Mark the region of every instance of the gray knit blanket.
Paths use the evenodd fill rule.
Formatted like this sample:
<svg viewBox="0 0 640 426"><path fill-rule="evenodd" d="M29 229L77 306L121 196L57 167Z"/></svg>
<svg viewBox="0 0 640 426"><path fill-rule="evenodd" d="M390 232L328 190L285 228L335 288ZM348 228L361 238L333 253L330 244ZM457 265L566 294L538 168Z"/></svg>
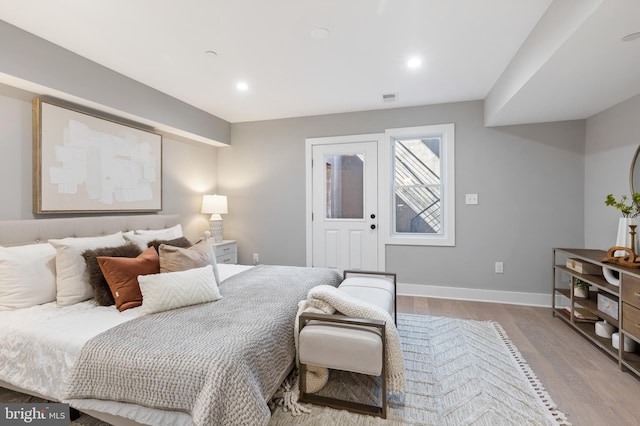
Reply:
<svg viewBox="0 0 640 426"><path fill-rule="evenodd" d="M153 408L190 413L195 425L266 425L271 417L267 401L277 389L295 358L293 331L298 302L306 297L309 290L318 285L338 286L342 278L337 272L327 269L279 266L259 266L233 276L221 283L219 288L223 298L215 302L181 308L134 319L111 329L93 338L83 347L67 382L64 400L79 399L100 399L131 403Z"/></svg>

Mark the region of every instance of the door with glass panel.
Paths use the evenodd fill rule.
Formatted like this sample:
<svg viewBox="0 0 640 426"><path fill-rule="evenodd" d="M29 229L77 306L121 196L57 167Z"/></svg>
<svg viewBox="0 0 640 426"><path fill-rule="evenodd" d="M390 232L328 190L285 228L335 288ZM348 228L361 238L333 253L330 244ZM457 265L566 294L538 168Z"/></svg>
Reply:
<svg viewBox="0 0 640 426"><path fill-rule="evenodd" d="M327 267L342 271L346 269L377 270L378 265L377 156L377 142L373 141L312 145L312 258L314 267Z"/></svg>

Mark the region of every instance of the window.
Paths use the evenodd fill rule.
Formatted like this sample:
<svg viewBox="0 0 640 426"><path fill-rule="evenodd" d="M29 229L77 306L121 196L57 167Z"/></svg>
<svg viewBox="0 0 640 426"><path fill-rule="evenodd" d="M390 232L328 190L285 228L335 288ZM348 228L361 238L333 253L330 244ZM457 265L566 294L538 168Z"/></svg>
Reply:
<svg viewBox="0 0 640 426"><path fill-rule="evenodd" d="M364 156L356 154L353 155L333 155L325 156L326 184L326 219L364 219Z"/></svg>
<svg viewBox="0 0 640 426"><path fill-rule="evenodd" d="M388 151L390 156L389 190L390 204L390 222L388 240L388 244L439 245L454 246L455 240L454 133L454 124L427 126L387 130Z"/></svg>

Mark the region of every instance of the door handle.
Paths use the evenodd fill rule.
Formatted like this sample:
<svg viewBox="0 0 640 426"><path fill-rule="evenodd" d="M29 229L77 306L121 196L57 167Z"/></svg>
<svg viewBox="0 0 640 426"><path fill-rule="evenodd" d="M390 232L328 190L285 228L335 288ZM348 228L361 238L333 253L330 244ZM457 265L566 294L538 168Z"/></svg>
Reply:
<svg viewBox="0 0 640 426"><path fill-rule="evenodd" d="M371 224L370 227L372 230L376 229L376 225L375 224Z"/></svg>
<svg viewBox="0 0 640 426"><path fill-rule="evenodd" d="M371 219L375 219L376 215L375 214L371 214L370 217Z"/></svg>

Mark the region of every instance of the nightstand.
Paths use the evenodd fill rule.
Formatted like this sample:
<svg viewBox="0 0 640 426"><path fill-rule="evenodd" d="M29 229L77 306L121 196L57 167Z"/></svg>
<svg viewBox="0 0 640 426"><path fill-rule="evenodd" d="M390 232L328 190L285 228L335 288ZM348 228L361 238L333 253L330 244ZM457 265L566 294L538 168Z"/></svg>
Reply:
<svg viewBox="0 0 640 426"><path fill-rule="evenodd" d="M220 264L220 263L233 264L237 264L237 244L235 240L224 240L220 243L213 243L213 248L216 255L216 262Z"/></svg>

